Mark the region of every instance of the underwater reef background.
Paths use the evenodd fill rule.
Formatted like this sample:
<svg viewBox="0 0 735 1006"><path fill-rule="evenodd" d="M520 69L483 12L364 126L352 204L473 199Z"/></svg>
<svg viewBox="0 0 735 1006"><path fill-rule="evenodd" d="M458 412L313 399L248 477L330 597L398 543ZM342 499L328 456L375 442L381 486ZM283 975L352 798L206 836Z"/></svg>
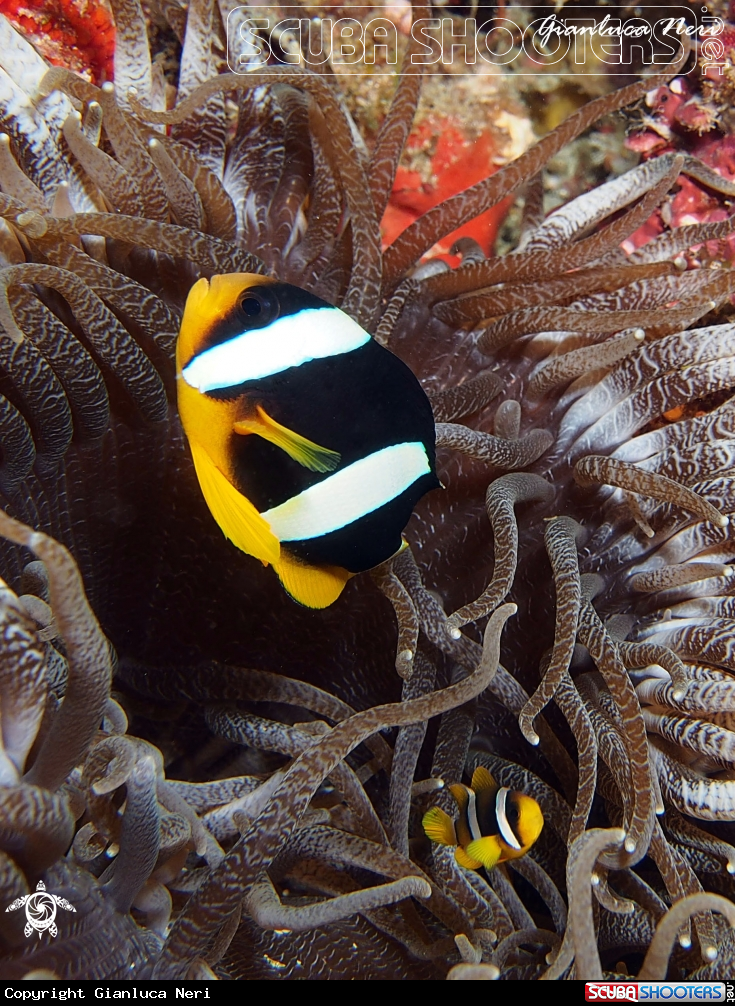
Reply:
<svg viewBox="0 0 735 1006"><path fill-rule="evenodd" d="M619 88L597 77L598 96L567 86L536 106L537 145L513 87L502 78L425 81L433 107L418 106L423 82L407 58L393 88L287 66L236 76L225 65L227 3L113 0L114 73L98 53L53 67L5 18L0 23L0 493L0 572L0 968L4 978L374 979L710 978L731 976L735 957L735 577L730 514L735 512L735 326L732 321L733 151L729 70L714 80L688 48L658 75ZM273 573L226 542L203 502L175 408L173 351L186 295L197 278L233 271L270 274L338 305L412 367L433 403L442 489L422 499L406 531L409 548L374 571L354 578L331 609L302 609L282 591ZM447 786L470 778L477 765L539 802L546 826L528 855L484 873L461 868L451 848L428 842L420 820L433 805L457 815ZM56 914L57 937L25 938L22 913L3 911L41 881L77 909ZM480 101L488 128L466 133ZM452 153L471 145L460 170Z"/></svg>

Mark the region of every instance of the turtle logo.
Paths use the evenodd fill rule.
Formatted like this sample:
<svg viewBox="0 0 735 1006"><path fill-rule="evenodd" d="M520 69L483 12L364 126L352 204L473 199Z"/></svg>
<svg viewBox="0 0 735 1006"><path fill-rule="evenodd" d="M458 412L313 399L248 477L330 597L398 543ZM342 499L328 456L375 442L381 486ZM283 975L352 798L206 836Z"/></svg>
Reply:
<svg viewBox="0 0 735 1006"><path fill-rule="evenodd" d="M21 907L25 907L27 922L24 931L25 936L29 937L35 928L40 938L42 931L48 930L51 936L55 937L58 931L55 921L58 906L68 911L77 912L75 908L64 898L47 892L43 881L39 881L35 892L16 899L6 908L6 912L13 911Z"/></svg>

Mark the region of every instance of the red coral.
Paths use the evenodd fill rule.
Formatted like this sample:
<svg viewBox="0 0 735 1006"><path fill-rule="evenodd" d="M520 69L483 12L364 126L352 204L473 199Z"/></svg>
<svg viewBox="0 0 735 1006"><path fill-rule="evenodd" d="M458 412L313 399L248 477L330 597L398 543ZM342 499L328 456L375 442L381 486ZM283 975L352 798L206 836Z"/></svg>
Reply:
<svg viewBox="0 0 735 1006"><path fill-rule="evenodd" d="M75 70L99 84L112 78L115 41L115 28L110 9L99 0L0 0L0 10L31 42L50 63Z"/></svg>
<svg viewBox="0 0 735 1006"><path fill-rule="evenodd" d="M714 105L696 90L697 82L691 79L677 78L668 85L649 92L646 102L652 113L643 121L647 129L627 138L626 146L647 156L657 156L668 151L683 150L695 156L728 180L735 180L735 137L722 135L717 129L717 115ZM721 196L683 175L678 182L678 190L666 205L666 224L674 228L689 224L722 221L732 213L732 208ZM622 246L630 252L662 233L665 225L659 210ZM706 249L707 254L735 260L735 237ZM720 36L729 52L735 48L735 29L728 24Z"/></svg>
<svg viewBox="0 0 735 1006"><path fill-rule="evenodd" d="M427 182L418 171L399 167L390 200L381 224L385 247L391 244L402 231L421 215L451 196L482 180L498 168L493 159L497 151L495 140L490 131L482 131L476 139L469 139L457 123L446 117L427 117L409 137L407 145L408 153L436 148L430 157L431 177ZM429 257L440 257L456 266L460 259L447 253L458 237L467 236L476 240L488 256L491 252L499 226L513 201L507 199L446 237L430 251Z"/></svg>

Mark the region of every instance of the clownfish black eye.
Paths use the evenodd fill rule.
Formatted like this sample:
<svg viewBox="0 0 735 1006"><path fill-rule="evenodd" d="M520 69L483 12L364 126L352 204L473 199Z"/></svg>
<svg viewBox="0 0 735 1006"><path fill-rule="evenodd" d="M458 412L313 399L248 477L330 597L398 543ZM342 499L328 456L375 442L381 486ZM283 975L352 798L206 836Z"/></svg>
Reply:
<svg viewBox="0 0 735 1006"><path fill-rule="evenodd" d="M240 297L237 304L237 309L240 319L249 329L263 327L269 324L279 316L279 305L274 295L269 290L247 290Z"/></svg>
<svg viewBox="0 0 735 1006"><path fill-rule="evenodd" d="M254 296L250 295L243 298L240 303L240 309L250 318L258 316L262 310L262 305L260 300Z"/></svg>

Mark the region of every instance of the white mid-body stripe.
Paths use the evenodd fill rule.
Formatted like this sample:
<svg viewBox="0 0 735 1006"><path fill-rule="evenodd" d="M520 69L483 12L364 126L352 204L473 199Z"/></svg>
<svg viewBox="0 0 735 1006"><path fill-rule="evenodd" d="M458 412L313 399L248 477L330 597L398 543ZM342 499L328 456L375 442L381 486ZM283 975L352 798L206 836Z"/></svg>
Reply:
<svg viewBox="0 0 735 1006"><path fill-rule="evenodd" d="M337 308L309 308L292 315L282 316L264 328L244 332L199 354L183 369L182 376L189 385L202 393L234 387L247 381L262 379L314 360L347 353L359 348L370 340L370 336L353 319Z"/></svg>
<svg viewBox="0 0 735 1006"><path fill-rule="evenodd" d="M280 542L311 539L337 530L363 517L396 498L423 475L430 474L431 470L425 447L422 442L410 442L384 448L338 471L276 507L261 513Z"/></svg>
<svg viewBox="0 0 735 1006"><path fill-rule="evenodd" d="M506 802L509 791L508 787L499 789L496 798L496 815L501 835L504 841L512 848L516 850L520 850L521 846L511 828L507 818L506 807Z"/></svg>
<svg viewBox="0 0 735 1006"><path fill-rule="evenodd" d="M476 801L476 793L470 788L468 788L469 801L467 810L468 816L468 823L471 836L473 841L477 841L482 837L477 816Z"/></svg>

